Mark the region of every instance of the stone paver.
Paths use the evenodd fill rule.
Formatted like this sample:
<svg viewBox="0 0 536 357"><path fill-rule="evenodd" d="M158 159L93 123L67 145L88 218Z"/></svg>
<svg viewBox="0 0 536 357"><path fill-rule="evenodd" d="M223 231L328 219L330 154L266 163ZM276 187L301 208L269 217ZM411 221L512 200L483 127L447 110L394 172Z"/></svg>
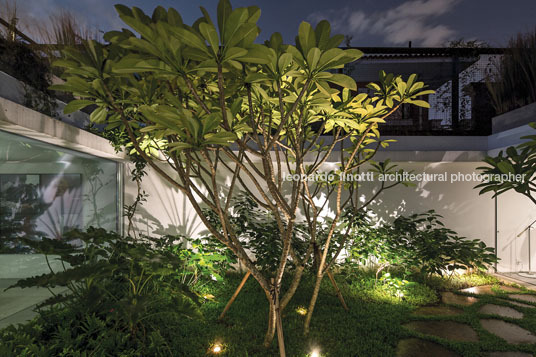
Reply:
<svg viewBox="0 0 536 357"><path fill-rule="evenodd" d="M437 357L458 357L459 355L449 350L438 344L432 342L419 339L415 338L406 339L400 340L397 347L396 356L399 357L428 357L432 356Z"/></svg>
<svg viewBox="0 0 536 357"><path fill-rule="evenodd" d="M449 306L426 306L418 309L414 311L415 316L416 315L433 315L448 316L459 315L463 313L463 310L460 309L455 307Z"/></svg>
<svg viewBox="0 0 536 357"><path fill-rule="evenodd" d="M452 304L457 305L468 306L478 302L478 298L466 296L458 295L451 292L444 292L442 293L441 294L442 298L442 302L446 304Z"/></svg>
<svg viewBox="0 0 536 357"><path fill-rule="evenodd" d="M481 313L488 314L492 314L515 319L522 319L524 315L520 312L514 309L509 307L492 304L487 304L483 306L482 306L480 310L478 311Z"/></svg>
<svg viewBox="0 0 536 357"><path fill-rule="evenodd" d="M493 295L495 294L492 289L492 285L484 285L482 286L478 286L462 289L459 291L466 293L478 294L487 295Z"/></svg>
<svg viewBox="0 0 536 357"><path fill-rule="evenodd" d="M515 287L509 286L500 286L500 290L507 292L520 292L524 290ZM519 353L517 352L512 352L515 353Z"/></svg>
<svg viewBox="0 0 536 357"><path fill-rule="evenodd" d="M492 289L492 285L481 285L483 286L478 286L462 289L459 291L466 293L478 294L485 295L495 295L495 293ZM522 291L521 289L509 286L498 286L499 289L504 292L518 292Z"/></svg>
<svg viewBox="0 0 536 357"><path fill-rule="evenodd" d="M512 298L528 302L535 303L536 303L536 295L520 294L511 294L507 296L510 298Z"/></svg>
<svg viewBox="0 0 536 357"><path fill-rule="evenodd" d="M526 308L536 308L536 306L527 304L514 301L504 299L504 300L501 301L505 301L513 305Z"/></svg>
<svg viewBox="0 0 536 357"><path fill-rule="evenodd" d="M491 352L486 354L482 355L485 357L532 357L533 355L528 353L520 352Z"/></svg>
<svg viewBox="0 0 536 357"><path fill-rule="evenodd" d="M468 325L451 321L413 321L404 325L403 326L409 329L425 334L432 335L453 341L466 342L478 342L478 334Z"/></svg>
<svg viewBox="0 0 536 357"><path fill-rule="evenodd" d="M501 320L493 319L481 319L480 322L483 328L501 338L512 344L532 343L536 343L536 336L530 332L514 324L506 322Z"/></svg>

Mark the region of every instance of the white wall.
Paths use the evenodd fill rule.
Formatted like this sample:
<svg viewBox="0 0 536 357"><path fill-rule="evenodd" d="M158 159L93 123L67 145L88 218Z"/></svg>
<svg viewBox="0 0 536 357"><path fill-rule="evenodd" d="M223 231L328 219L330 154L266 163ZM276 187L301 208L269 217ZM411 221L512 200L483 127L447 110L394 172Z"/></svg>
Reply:
<svg viewBox="0 0 536 357"><path fill-rule="evenodd" d="M400 138L400 145L395 144L388 150L382 152L377 156L382 159L392 157L401 168L416 173L446 173L448 178L447 182L418 182L416 187L405 187L400 185L385 192L369 207L375 211L381 220L390 221L397 215L408 215L414 213L420 213L433 209L444 217L442 221L449 228L455 231L460 235L472 239L480 239L490 247L495 247L495 204L491 194L480 195L474 187L480 182L474 181L451 182L450 177L459 173L464 175L476 172L476 167L482 166L482 159L487 152L495 154L503 138L508 139L507 145L516 144L511 138L520 131L512 128L512 133L495 134L491 140L479 138L477 144L468 142L469 147L454 150L460 145L460 137L442 138L440 140L445 150L441 151L431 137L421 141L411 137ZM136 217L137 227L147 234L172 234L179 233L191 236L204 231L204 226L197 217L186 198L148 168L149 174L143 181L143 188L149 195L148 201L144 204ZM527 239L526 235L516 239L513 238L532 220L536 219L536 206L523 196L515 193L506 193L499 198L498 211L498 255L501 261L498 265L499 271L519 271L528 269ZM130 204L135 196L136 188L134 183L129 181L127 173L125 180L125 203ZM379 183L364 183L360 191L364 199L373 194ZM532 267L536 271L536 239L532 243L533 258ZM466 136L465 141L473 141ZM535 239L536 229L532 231ZM227 180L222 178L222 185ZM336 152L333 157L339 157ZM415 150L420 146L422 150Z"/></svg>
<svg viewBox="0 0 536 357"><path fill-rule="evenodd" d="M536 219L536 205L529 199L522 195L515 192L506 192L498 197L497 204L498 210L497 214L498 218L498 255L501 260L498 265L499 271L529 271L528 231L524 229ZM531 231L531 271L536 271L536 224Z"/></svg>
<svg viewBox="0 0 536 357"><path fill-rule="evenodd" d="M148 195L147 202L141 203L133 220L137 232L154 236L182 234L188 236L195 236L206 230L204 226L193 209L187 198L169 183L158 175L149 165L146 169L147 174L143 179L142 188ZM126 164L124 171L124 205L131 205L134 201L137 195L137 185L131 179L132 164ZM124 219L124 231L127 232L128 226L128 220Z"/></svg>

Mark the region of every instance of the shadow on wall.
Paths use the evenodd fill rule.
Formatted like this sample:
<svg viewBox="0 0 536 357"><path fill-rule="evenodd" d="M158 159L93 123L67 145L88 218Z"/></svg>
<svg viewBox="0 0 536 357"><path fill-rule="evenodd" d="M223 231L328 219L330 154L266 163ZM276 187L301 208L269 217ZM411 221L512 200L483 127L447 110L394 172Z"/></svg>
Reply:
<svg viewBox="0 0 536 357"><path fill-rule="evenodd" d="M373 212L378 222L390 222L400 215L406 216L415 213L422 213L432 209L444 217L442 221L447 227L466 237L473 239L477 238L485 242L489 246L494 246L494 203L490 195L480 196L474 187L478 182L472 181L457 181L451 182L452 175L458 177L472 174L480 163L462 162L439 163L398 163L399 167L417 174L426 173L432 175L436 174L435 179L417 182L415 187L407 187L400 185L385 191L373 202L369 205L369 209ZM362 201L371 196L380 187L377 182L370 183L366 182L360 188ZM440 181L443 177L447 181Z"/></svg>
<svg viewBox="0 0 536 357"><path fill-rule="evenodd" d="M137 208L136 213L133 219L134 229L138 232L152 236L175 235L183 235L189 237L198 235L204 231L205 227L191 206L186 197L164 180L150 168L147 168L147 175L143 178L142 185L142 189L148 194L147 201ZM136 184L126 177L125 182L125 187L124 204L129 205L134 202L137 192ZM124 172L129 172L128 169Z"/></svg>

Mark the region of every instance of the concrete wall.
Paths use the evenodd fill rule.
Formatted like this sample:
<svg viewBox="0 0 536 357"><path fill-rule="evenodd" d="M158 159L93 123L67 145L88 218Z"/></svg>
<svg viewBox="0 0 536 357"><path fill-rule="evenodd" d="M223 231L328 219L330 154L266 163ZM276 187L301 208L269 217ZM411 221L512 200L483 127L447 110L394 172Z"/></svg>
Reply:
<svg viewBox="0 0 536 357"><path fill-rule="evenodd" d="M492 118L492 133L499 133L504 131L510 129L516 128L527 124L536 120L536 103L533 103Z"/></svg>

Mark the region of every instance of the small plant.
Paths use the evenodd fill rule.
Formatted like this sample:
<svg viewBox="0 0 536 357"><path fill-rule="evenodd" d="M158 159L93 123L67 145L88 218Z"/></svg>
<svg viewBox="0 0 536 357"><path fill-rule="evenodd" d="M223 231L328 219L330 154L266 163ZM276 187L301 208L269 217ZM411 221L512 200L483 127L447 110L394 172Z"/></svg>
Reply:
<svg viewBox="0 0 536 357"><path fill-rule="evenodd" d="M210 237L206 237L194 239L190 239L184 236L166 236L162 238L167 242L163 244L177 256L181 264L176 270L176 278L183 284L197 291L198 291L211 280L222 281L225 274L233 269L232 264L236 264L236 260L229 249L222 244Z"/></svg>
<svg viewBox="0 0 536 357"><path fill-rule="evenodd" d="M384 273L379 280L385 289L392 293L396 297L400 298L404 297L405 293L405 286L409 283L407 280L392 276L390 273Z"/></svg>

